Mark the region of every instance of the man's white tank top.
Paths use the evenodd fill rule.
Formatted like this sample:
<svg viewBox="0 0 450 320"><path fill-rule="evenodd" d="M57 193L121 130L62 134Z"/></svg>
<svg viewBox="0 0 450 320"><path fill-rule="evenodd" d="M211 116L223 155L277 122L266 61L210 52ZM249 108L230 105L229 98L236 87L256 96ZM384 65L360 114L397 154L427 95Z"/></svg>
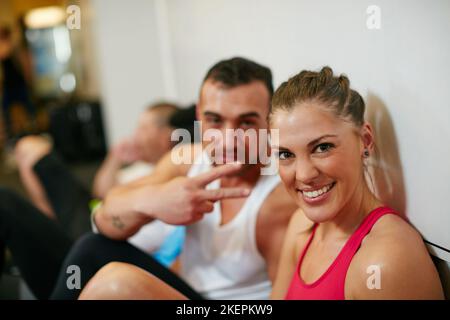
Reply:
<svg viewBox="0 0 450 320"><path fill-rule="evenodd" d="M279 175L265 175L260 177L238 214L228 223L221 226L221 209L219 201L215 203L213 212L206 214L202 220L187 227L185 243L181 256L181 277L198 292L208 299L268 299L271 291L271 283L268 277L266 264L264 259L259 252L256 243L256 221L261 205L274 188L280 183ZM194 163L187 176L196 176L211 169L209 157L203 152L200 160ZM207 189L217 189L220 185L220 180L208 184Z"/></svg>

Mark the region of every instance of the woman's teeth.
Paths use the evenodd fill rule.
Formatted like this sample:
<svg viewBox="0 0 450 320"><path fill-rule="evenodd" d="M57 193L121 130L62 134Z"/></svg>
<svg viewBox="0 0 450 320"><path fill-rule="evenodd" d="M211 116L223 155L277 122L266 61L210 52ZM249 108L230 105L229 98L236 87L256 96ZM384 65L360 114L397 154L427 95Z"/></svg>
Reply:
<svg viewBox="0 0 450 320"><path fill-rule="evenodd" d="M332 183L328 185L323 187L323 188L313 191L303 191L302 193L307 197L312 199L322 195L323 194L327 192L333 187L334 183Z"/></svg>

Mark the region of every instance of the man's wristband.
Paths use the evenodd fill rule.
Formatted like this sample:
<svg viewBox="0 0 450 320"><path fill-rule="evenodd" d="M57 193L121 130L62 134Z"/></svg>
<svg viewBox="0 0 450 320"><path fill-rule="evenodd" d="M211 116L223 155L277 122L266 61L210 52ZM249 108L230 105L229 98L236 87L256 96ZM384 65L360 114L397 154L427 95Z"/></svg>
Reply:
<svg viewBox="0 0 450 320"><path fill-rule="evenodd" d="M91 212L90 218L91 222L91 227L94 233L99 233L99 231L96 225L95 220L95 216L99 209L102 207L103 203L101 200L97 199L92 199L89 204L89 205Z"/></svg>

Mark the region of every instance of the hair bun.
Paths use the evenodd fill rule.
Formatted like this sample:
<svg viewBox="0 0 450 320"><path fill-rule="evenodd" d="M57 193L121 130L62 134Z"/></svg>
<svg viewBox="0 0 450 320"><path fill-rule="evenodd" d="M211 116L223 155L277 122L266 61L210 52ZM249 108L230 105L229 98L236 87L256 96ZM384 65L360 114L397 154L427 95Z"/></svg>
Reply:
<svg viewBox="0 0 450 320"><path fill-rule="evenodd" d="M334 113L344 118L349 118L353 121L355 125L360 126L364 121L364 114L365 108L364 101L358 93L350 89L350 82L347 76L343 74L335 76L332 69L328 66L323 66L319 72L304 70L292 77L281 85L276 91L272 99L272 113L277 109L281 108L289 110L299 103L310 100L315 100L320 102L329 108L334 110Z"/></svg>

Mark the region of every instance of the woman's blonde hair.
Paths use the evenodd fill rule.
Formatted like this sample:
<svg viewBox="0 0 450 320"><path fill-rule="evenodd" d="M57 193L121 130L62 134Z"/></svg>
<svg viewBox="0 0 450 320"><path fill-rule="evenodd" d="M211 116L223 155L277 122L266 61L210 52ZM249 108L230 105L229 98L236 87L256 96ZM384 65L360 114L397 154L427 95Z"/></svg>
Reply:
<svg viewBox="0 0 450 320"><path fill-rule="evenodd" d="M358 127L362 126L364 122L365 103L359 93L351 89L349 79L344 75L335 76L332 69L326 65L318 72L309 71L305 70L292 77L287 81L282 83L275 92L272 99L271 108L271 115L279 109L286 110L290 110L296 105L303 102L314 101L318 102L330 109L338 116L351 121Z"/></svg>

